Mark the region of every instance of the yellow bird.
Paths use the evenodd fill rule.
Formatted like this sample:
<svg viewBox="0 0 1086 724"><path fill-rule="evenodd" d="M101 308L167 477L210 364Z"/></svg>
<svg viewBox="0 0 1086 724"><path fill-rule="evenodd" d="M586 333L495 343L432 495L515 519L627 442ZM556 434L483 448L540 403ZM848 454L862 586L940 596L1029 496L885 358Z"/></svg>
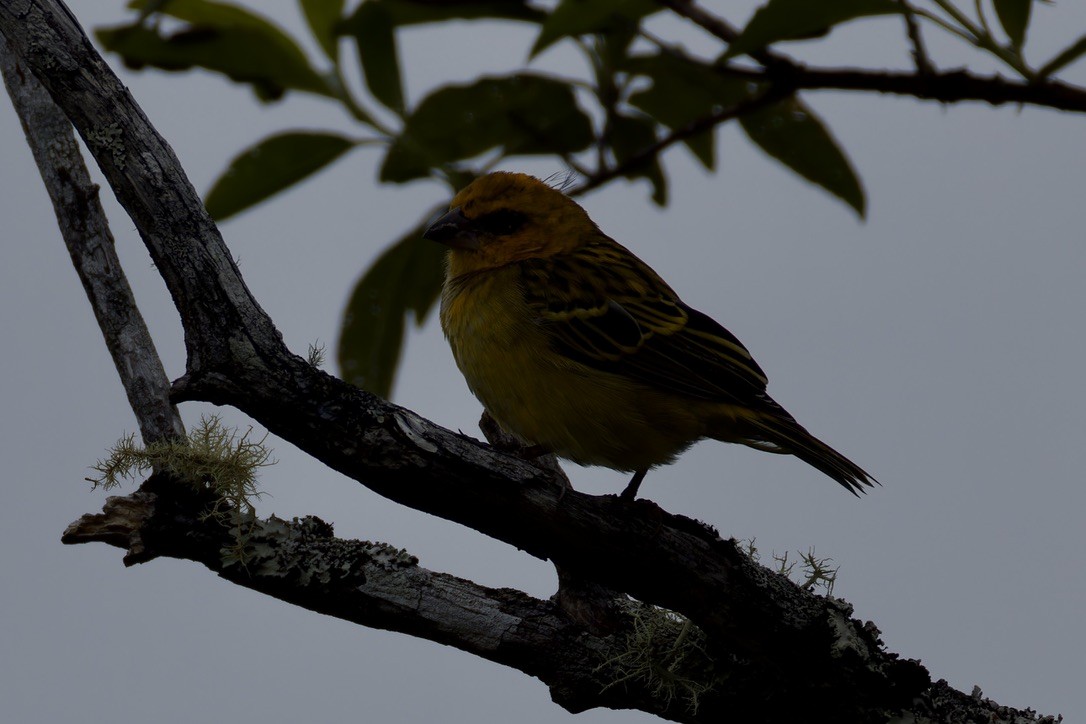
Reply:
<svg viewBox="0 0 1086 724"><path fill-rule="evenodd" d="M631 252L604 234L574 200L532 176L498 171L478 178L456 195L448 211L426 230L424 237L450 246L440 314L442 328L471 390L502 428L523 440L575 462L635 473L621 496L632 499L649 468L668 463L695 441L710 438L799 457L855 493L875 482L869 474L811 434L766 393L767 377L738 339L710 317L686 305L662 278Z"/></svg>

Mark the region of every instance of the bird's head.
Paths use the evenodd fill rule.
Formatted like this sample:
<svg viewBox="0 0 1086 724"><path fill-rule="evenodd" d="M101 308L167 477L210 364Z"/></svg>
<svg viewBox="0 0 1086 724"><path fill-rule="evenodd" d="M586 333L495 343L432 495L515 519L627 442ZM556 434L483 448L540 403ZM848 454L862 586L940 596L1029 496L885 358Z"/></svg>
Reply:
<svg viewBox="0 0 1086 724"><path fill-rule="evenodd" d="M449 211L436 220L423 234L424 238L444 243L450 247L450 272L453 276L502 266L525 259L542 258L574 250L600 232L582 208L562 192L531 176L519 173L495 172L478 178L458 193L451 202Z"/></svg>

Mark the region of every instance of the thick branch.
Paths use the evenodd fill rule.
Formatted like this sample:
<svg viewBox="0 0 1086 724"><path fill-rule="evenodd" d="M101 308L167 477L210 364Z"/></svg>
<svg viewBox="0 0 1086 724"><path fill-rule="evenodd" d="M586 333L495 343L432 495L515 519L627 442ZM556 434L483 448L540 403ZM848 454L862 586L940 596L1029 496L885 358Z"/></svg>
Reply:
<svg viewBox="0 0 1086 724"><path fill-rule="evenodd" d="M98 187L92 183L69 121L35 77L19 63L0 34L0 70L54 208L63 239L85 290L146 443L185 435L179 414L169 399L170 384L118 259L106 216L98 197Z"/></svg>
<svg viewBox="0 0 1086 724"><path fill-rule="evenodd" d="M210 501L205 494L179 490L175 482L152 478L133 496L108 498L103 514L85 516L65 530L64 543L103 542L123 548L138 540L141 551L199 562L226 580L316 612L370 627L395 631L445 644L535 676L547 684L555 701L573 713L596 707L634 708L682 722L709 722L743 714L762 722L778 685L772 672L742 659L722 658L711 668L676 668L672 674L698 686L697 709L681 684L670 696L654 694L648 671L633 672L615 660L620 654L659 655L661 667L676 644L676 623L650 639L636 636L648 617L665 618L664 612L612 600L611 628L602 634L567 617L556 602L537 599L515 590L488 588L457 577L424 569L412 555L385 544L333 538L331 526L315 518L250 520L243 535L244 560L237 559L238 542L233 533L200 512Z"/></svg>
<svg viewBox="0 0 1086 724"><path fill-rule="evenodd" d="M244 559L235 557L238 542L233 533L200 512L210 502L205 495L179 492L175 482L151 478L136 494L108 499L102 514L85 516L65 530L64 543L103 542L123 548L138 540L142 551L199 562L226 580L316 612L370 627L395 631L444 644L536 676L549 686L556 701L573 712L595 707L636 708L678 720L692 721L684 702L668 703L647 694L607 688L612 675L603 665L615 647L621 646L631 626L601 637L570 621L554 604L511 589L495 589L421 567L413 556L386 544L334 538L331 525L310 517L290 522L274 518L250 521L244 536ZM144 554L138 559L126 558L127 564L148 560Z"/></svg>
<svg viewBox="0 0 1086 724"><path fill-rule="evenodd" d="M624 656L658 656L657 667L672 663L665 658L678 644L674 629L644 638L645 617L662 616L662 612L627 604L615 606L612 628L602 635L566 617L554 601L542 601L515 590L488 588L460 578L423 569L412 555L385 544L333 538L331 526L315 518L252 520L244 537L245 560L238 561L235 535L201 512L211 501L207 496L152 477L133 496L108 498L103 514L85 516L65 530L64 543L102 542L128 549L127 564L161 555L196 561L229 581L307 609L369 627L387 629L445 644L537 677L547 685L555 702L573 713L596 707L635 708L680 722L759 721L806 721L814 700L794 700L796 713L783 715L776 701L782 694L774 669L737 657L719 657L708 666L671 668L668 673L684 682L669 691L653 693L661 679L619 663ZM962 694L940 680L912 702L908 710L916 719L933 722L984 721L994 724L1036 721L1053 724L1055 720L1004 707L979 696ZM891 713L884 710L837 717L835 703L828 699L813 706L826 721L885 721ZM685 686L698 685L697 707ZM131 556L134 541L142 552L137 559Z"/></svg>

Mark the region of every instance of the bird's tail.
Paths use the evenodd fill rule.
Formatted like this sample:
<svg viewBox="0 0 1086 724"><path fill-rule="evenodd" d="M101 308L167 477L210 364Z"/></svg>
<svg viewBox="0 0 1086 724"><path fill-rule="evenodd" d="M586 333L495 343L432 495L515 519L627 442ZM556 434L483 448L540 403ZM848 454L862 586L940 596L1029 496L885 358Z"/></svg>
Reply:
<svg viewBox="0 0 1086 724"><path fill-rule="evenodd" d="M747 434L738 441L757 449L780 454L792 454L825 474L854 494L866 492L865 487L871 487L878 482L868 473L837 451L812 435L787 412L774 403L772 409L755 413L744 420Z"/></svg>

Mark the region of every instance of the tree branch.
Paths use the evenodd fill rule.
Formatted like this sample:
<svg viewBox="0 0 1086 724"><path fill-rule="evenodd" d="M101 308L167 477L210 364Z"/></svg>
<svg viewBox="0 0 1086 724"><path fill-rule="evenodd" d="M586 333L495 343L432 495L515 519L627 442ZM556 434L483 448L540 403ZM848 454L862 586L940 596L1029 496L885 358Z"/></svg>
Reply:
<svg viewBox="0 0 1086 724"><path fill-rule="evenodd" d="M699 6L692 0L659 0L660 4L670 9L677 14L691 21L712 35L729 44L738 37L739 33L736 29L724 20L710 13Z"/></svg>
<svg viewBox="0 0 1086 724"><path fill-rule="evenodd" d="M723 73L757 82L770 82L794 90L838 90L865 91L908 96L947 103L982 101L996 106L1006 104L1027 104L1067 111L1086 112L1086 89L1059 81L1031 82L1010 81L1000 76L978 76L962 70L930 74L909 73L897 71L875 71L846 68L810 68L798 63L762 71L729 65L720 68Z"/></svg>
<svg viewBox="0 0 1086 724"><path fill-rule="evenodd" d="M929 76L935 73L935 69L928 55L916 15L908 0L896 0L901 7L907 36L911 46L911 52L917 72L922 76Z"/></svg>
<svg viewBox="0 0 1086 724"><path fill-rule="evenodd" d="M718 17L707 11L692 0L658 0L661 4L667 7L680 16L684 17L724 42L729 44L739 37L739 31L722 18ZM750 52L750 57L757 61L765 68L770 68L782 65L787 66L792 65L792 61L785 56L777 54L767 49L763 49Z"/></svg>
<svg viewBox="0 0 1086 724"><path fill-rule="evenodd" d="M43 84L88 146L120 202L134 222L168 288L185 325L189 366L202 367L213 364L191 333L198 329L237 330L240 322L268 336L279 334L244 286L231 283L239 274L202 202L166 141L153 130L139 106L97 53L69 10L60 1L36 2L25 0L0 4L0 25L11 47ZM245 339L222 339L221 346L246 345ZM201 279L214 279L213 288L201 289ZM201 298L202 293L227 294L226 298ZM234 315L230 320L217 317L220 312Z"/></svg>
<svg viewBox="0 0 1086 724"><path fill-rule="evenodd" d="M248 292L218 233L170 149L88 42L69 12L55 0L0 3L0 31L80 132L143 237L181 313L189 356L186 376L175 385L175 397L234 405L306 452L391 499L461 523L560 565L565 572L684 614L702 631L719 690L696 713L660 700L636 678L582 700L552 682L552 694L565 706L632 706L684 721L719 721L724 715L770 722L803 720L815 701L822 719L876 722L901 711L936 721L950 721L934 702L940 692L921 665L883 651L876 627L853 620L847 603L818 597L760 566L705 525L665 512L650 502L591 496L565 489L553 473L445 429L319 371L285 348L275 327ZM496 591L415 568L415 563L378 545L335 540L319 522L253 521L249 568L223 563L224 534L210 518L200 516L205 502L152 478L139 493L68 529L66 542L98 540L129 547L129 563L165 554L198 560L228 579L320 612L439 640L490 658L521 635L539 636L543 644L523 644L531 656L551 655L550 664L526 664L522 670L544 678L548 670L583 663L574 686L583 692L599 687L598 667L608 661L599 650L576 643L586 629L523 594ZM427 594L446 598L436 615L410 603ZM499 631L476 624L479 620L515 622ZM470 618L480 605L489 616ZM970 700L950 689L950 700Z"/></svg>
<svg viewBox="0 0 1086 724"><path fill-rule="evenodd" d="M720 124L753 112L777 102L790 95L791 91L781 85L771 85L759 94L696 120L681 128L676 129L659 140L612 167L587 175L584 183L568 191L569 196L579 196L608 182L636 170L641 166L649 162L660 153L675 144L713 129Z"/></svg>
<svg viewBox="0 0 1086 724"><path fill-rule="evenodd" d="M488 588L460 578L424 569L413 556L386 544L333 538L331 526L316 518L252 520L246 538L247 557L242 564L228 554L236 545L233 534L200 512L213 501L207 496L153 477L133 496L108 498L102 514L87 515L69 526L62 539L67 544L102 542L126 549L133 540L161 555L199 562L226 580L301 607L361 625L395 631L441 643L536 676L548 686L555 702L574 713L597 707L638 709L680 722L718 722L727 718L768 722L805 720L812 700L795 701L797 712L783 717L774 701L782 692L774 667L732 656L713 659L711 669L671 667L667 674L680 682L674 690L659 691L660 679L620 663L631 655L650 656L676 649L678 636L641 636L645 617L663 617L665 613L628 604L624 618L612 617L619 625L602 634L568 619L554 601L543 601L514 590ZM984 721L992 724L1055 723L1054 719L1001 706L976 694L967 695L940 681L926 688L906 710L920 720L939 722ZM885 710L835 717L833 700L819 702L816 709L830 720L884 722L890 713ZM150 560L127 556L126 564ZM704 690L694 699L694 685ZM849 611L838 602L839 614Z"/></svg>
<svg viewBox="0 0 1086 724"><path fill-rule="evenodd" d="M245 538L246 559L239 561L230 554L237 544L233 533L200 512L212 501L205 495L185 491L169 481L151 477L139 492L125 498L108 498L103 514L87 515L69 526L62 539L67 544L103 542L126 549L130 540L142 540L159 555L196 561L230 582L313 611L369 627L395 631L447 645L538 677L549 686L556 701L572 712L597 707L636 708L680 721L692 721L685 701L668 703L641 690L607 689L615 675L601 665L631 632L631 626L599 636L569 620L554 604L509 588L495 589L419 566L416 558L387 544L334 538L332 526L316 518L251 520ZM148 560L125 558L128 564Z"/></svg>
<svg viewBox="0 0 1086 724"><path fill-rule="evenodd" d="M1050 81L1043 84L1028 84L1006 80L1000 76L980 77L961 71L913 74L894 72L876 72L847 69L813 69L789 61L779 63L769 70L757 70L728 65L720 68L722 73L765 84L766 90L755 96L706 116L672 132L615 166L587 176L584 183L569 191L570 196L578 196L635 170L674 144L710 130L721 124L772 104L800 90L860 90L911 96L945 102L976 100L998 105L1009 103L1029 103L1065 110L1086 112L1086 91L1057 81Z"/></svg>
<svg viewBox="0 0 1086 724"><path fill-rule="evenodd" d="M1086 112L1086 89L1058 81L1028 82L1010 81L999 76L978 76L963 70L941 73L934 72L926 56L911 7L904 3L904 13L918 71L914 73L809 67L786 56L765 49L749 53L765 69L752 69L731 65L723 66L722 72L756 81L778 84L789 90L851 90L906 95L948 103L968 101L981 101L996 105L1009 103L1028 104L1075 112ZM728 44L738 37L738 31L722 19L711 14L691 0L658 0L677 14L690 20Z"/></svg>
<svg viewBox="0 0 1086 724"><path fill-rule="evenodd" d="M85 290L146 443L184 436L184 427L179 414L169 399L170 383L120 264L104 210L98 197L98 187L91 181L70 123L32 73L28 72L11 52L4 37L0 35L0 70L55 211L63 239Z"/></svg>

